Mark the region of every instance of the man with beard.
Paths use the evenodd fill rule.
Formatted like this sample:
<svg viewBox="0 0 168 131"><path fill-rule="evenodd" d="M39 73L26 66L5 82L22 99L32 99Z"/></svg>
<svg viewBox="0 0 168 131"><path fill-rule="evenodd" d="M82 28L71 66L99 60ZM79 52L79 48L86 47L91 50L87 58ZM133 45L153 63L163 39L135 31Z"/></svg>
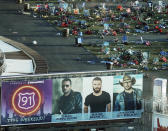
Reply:
<svg viewBox="0 0 168 131"><path fill-rule="evenodd" d="M94 93L89 94L85 99L84 108L84 112L87 113L88 113L88 107L90 107L90 112L107 112L105 111L110 112L111 110L111 101L110 94L106 92L101 90L102 86L102 82L101 78L97 77L95 77L92 82L93 92Z"/></svg>
<svg viewBox="0 0 168 131"><path fill-rule="evenodd" d="M137 82L136 81L134 77L131 78L131 76L125 75L123 78L123 82L119 81L120 85L124 87L124 91L118 94L115 101L114 111L119 111L134 110L138 110L142 108L142 103L141 101L142 97L141 99L142 91L140 89L134 88L131 86L133 85Z"/></svg>
<svg viewBox="0 0 168 131"><path fill-rule="evenodd" d="M67 114L82 113L82 97L80 92L73 91L72 88L72 84L71 80L66 78L66 80L65 78L62 82L62 92L64 93L63 96L60 97L59 102L59 107L58 105L59 113L62 114Z"/></svg>

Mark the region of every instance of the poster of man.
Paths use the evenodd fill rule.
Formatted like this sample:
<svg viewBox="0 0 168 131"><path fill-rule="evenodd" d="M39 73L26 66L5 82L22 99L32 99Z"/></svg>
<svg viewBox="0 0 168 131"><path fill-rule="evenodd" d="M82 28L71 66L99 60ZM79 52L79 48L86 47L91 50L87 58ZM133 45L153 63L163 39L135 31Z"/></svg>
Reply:
<svg viewBox="0 0 168 131"><path fill-rule="evenodd" d="M66 78L62 79L53 79L53 114L71 114L82 113L82 94L81 96L82 88L82 79L78 78Z"/></svg>
<svg viewBox="0 0 168 131"><path fill-rule="evenodd" d="M108 77L96 77L84 78L83 82L84 86L83 84L84 90L83 88L83 93L84 99L83 97L84 103L84 113L88 113L103 112L111 112L111 97L113 85L111 82L113 79L114 78L110 77L106 76Z"/></svg>
<svg viewBox="0 0 168 131"><path fill-rule="evenodd" d="M140 74L136 75L130 75L118 76L114 77L114 82L113 99L113 110L116 111L123 111L134 110L138 110L142 109L142 76L143 75Z"/></svg>

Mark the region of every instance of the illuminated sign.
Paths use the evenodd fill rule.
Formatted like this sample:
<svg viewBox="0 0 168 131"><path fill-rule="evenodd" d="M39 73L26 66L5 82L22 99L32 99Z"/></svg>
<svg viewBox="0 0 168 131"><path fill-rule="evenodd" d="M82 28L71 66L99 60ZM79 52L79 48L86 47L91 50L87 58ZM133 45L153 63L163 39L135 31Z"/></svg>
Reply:
<svg viewBox="0 0 168 131"><path fill-rule="evenodd" d="M42 96L40 92L36 87L29 85L26 85L22 86L15 91L12 96L12 106L15 112L19 114L19 115L28 116L29 116L37 112L40 108L40 106L42 102Z"/></svg>
<svg viewBox="0 0 168 131"><path fill-rule="evenodd" d="M47 80L27 81L15 81L3 82L1 91L2 95L1 104L1 125L20 124L36 123L49 122L51 121L52 105L52 80L47 79Z"/></svg>

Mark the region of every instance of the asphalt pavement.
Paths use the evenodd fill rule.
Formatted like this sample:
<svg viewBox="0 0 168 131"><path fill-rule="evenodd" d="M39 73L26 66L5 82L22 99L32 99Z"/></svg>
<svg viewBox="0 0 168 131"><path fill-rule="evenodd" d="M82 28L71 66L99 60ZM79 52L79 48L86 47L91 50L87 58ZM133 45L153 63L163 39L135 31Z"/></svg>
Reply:
<svg viewBox="0 0 168 131"><path fill-rule="evenodd" d="M99 59L93 55L85 49L81 47L74 47L75 41L75 37L73 36L68 37L64 37L57 35L60 31L56 29L51 25L45 21L39 18L35 18L31 15L22 14L19 10L23 7L19 4L16 4L16 0L0 0L0 35L4 36L11 39L24 44L38 52L42 56L46 59L49 67L49 72L63 72L86 71L93 71L106 70L105 64L101 64ZM157 41L166 41L166 35L159 35L157 34L154 36L150 34L141 34L137 36L128 36L128 41L134 41L139 40L142 35L144 40ZM89 44L103 43L104 40L110 41L114 38L112 36L108 36L103 39L98 38L98 36L84 36L84 43ZM33 44L33 41L37 41L36 45Z"/></svg>
<svg viewBox="0 0 168 131"><path fill-rule="evenodd" d="M35 18L30 15L26 15L19 12L21 5L17 4L15 0L0 0L0 35L4 36L11 39L24 44L38 52L42 56L46 59L49 67L49 72L63 72L86 71L93 71L106 70L106 65L99 62L102 61L82 47L74 47L75 41L74 36L64 37L57 35L60 31L56 29L51 25L45 21L39 18ZM159 41L166 41L166 35L159 35L157 34L154 36L150 34L141 34L137 36L128 36L128 41L134 41L139 40L142 35L144 40ZM89 44L94 44L103 42L105 40L109 41L113 39L110 35L104 38L103 40L97 37L99 36L84 36L84 43ZM37 41L36 45L33 44L33 41Z"/></svg>
<svg viewBox="0 0 168 131"><path fill-rule="evenodd" d="M1 0L0 3L0 35L4 36L11 39L24 44L38 52L39 54L45 58L48 64L49 68L49 72L63 72L84 71L91 71L104 70L106 69L105 65L98 62L99 60L93 55L88 52L88 51L81 47L74 47L73 45L75 44L75 40L74 36L69 37L65 37L59 36L56 34L60 32L54 28L46 22L43 20L39 18L33 18L32 16L19 13L18 10L20 9L20 5L18 4L13 0ZM37 41L37 45L33 45L32 41ZM97 62L96 64L92 63L89 62L93 60Z"/></svg>

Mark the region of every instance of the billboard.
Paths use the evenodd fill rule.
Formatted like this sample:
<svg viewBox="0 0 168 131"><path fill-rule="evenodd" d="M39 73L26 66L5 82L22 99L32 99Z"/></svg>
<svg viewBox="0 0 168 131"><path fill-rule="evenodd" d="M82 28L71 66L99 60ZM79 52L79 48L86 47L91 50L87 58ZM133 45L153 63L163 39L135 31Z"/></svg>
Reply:
<svg viewBox="0 0 168 131"><path fill-rule="evenodd" d="M113 112L114 118L129 118L134 117L132 118L140 117L141 115L142 105L143 107L142 102L143 81L142 77L144 77L140 74L138 75L130 75L126 77L124 76L114 76L114 81L113 86L114 84L113 91Z"/></svg>
<svg viewBox="0 0 168 131"><path fill-rule="evenodd" d="M1 93L1 125L18 124L38 123L45 122L50 122L51 118L52 108L52 81L50 80L39 80L37 81L20 81L2 82Z"/></svg>
<svg viewBox="0 0 168 131"><path fill-rule="evenodd" d="M153 115L152 130L153 131L167 131L168 129L168 121L167 123L168 119L168 116L154 113Z"/></svg>
<svg viewBox="0 0 168 131"><path fill-rule="evenodd" d="M65 79L59 78L61 79L53 79L53 108L52 122L56 123L65 122L89 121L100 120L120 119L137 118L141 117L142 107L142 96L143 74L135 74L137 75L121 76L109 76L89 77L71 78ZM72 92L68 94L70 88Z"/></svg>
<svg viewBox="0 0 168 131"><path fill-rule="evenodd" d="M143 81L143 75L141 74L117 75L113 76L113 75L104 74L80 75L79 74L73 75L65 75L60 76L56 77L47 77L34 80L19 80L11 81L7 80L2 82L1 93L1 125L27 124L40 123L60 123L69 122L88 121L103 120L124 119L137 118L141 117L142 109L142 103Z"/></svg>

